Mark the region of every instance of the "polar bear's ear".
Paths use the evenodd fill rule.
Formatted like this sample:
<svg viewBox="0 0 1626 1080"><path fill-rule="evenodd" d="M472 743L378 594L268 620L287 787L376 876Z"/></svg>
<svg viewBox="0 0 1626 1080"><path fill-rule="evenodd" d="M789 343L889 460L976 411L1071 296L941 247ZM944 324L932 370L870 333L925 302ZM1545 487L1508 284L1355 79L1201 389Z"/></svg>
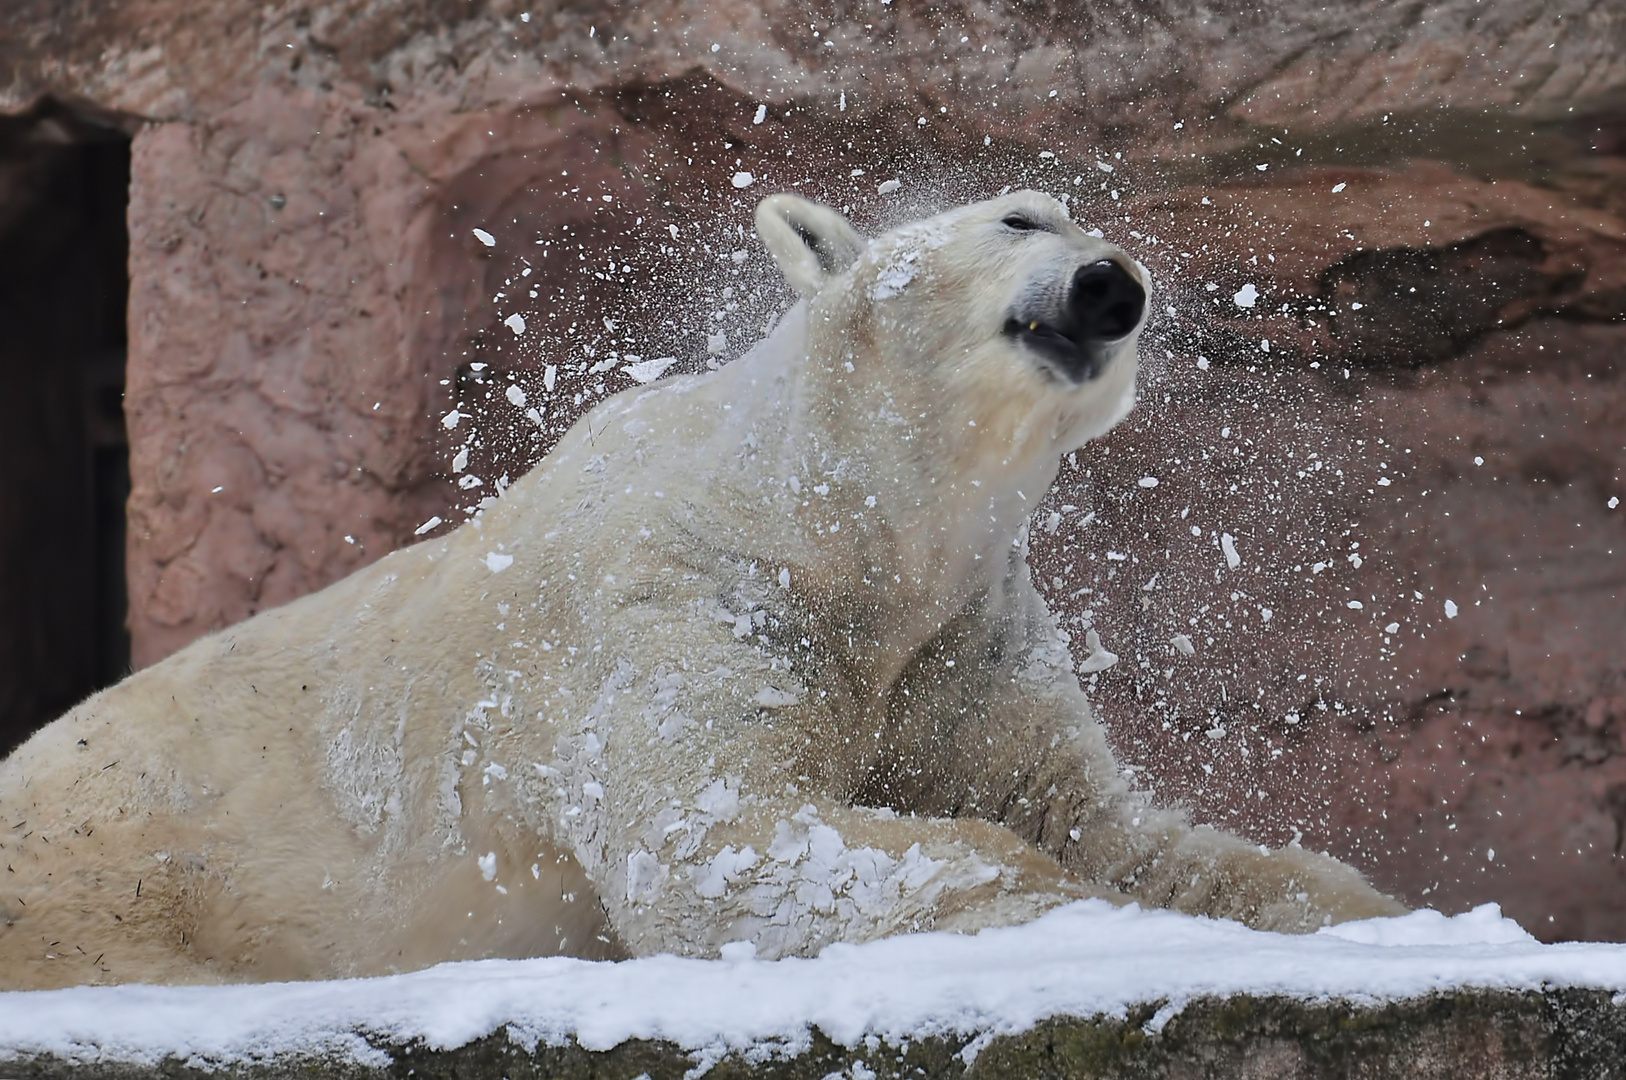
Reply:
<svg viewBox="0 0 1626 1080"><path fill-rule="evenodd" d="M846 218L832 209L789 194L776 194L762 201L756 209L755 220L758 234L790 283L801 295L810 297L818 292L829 278L846 270L863 252L867 243Z"/></svg>

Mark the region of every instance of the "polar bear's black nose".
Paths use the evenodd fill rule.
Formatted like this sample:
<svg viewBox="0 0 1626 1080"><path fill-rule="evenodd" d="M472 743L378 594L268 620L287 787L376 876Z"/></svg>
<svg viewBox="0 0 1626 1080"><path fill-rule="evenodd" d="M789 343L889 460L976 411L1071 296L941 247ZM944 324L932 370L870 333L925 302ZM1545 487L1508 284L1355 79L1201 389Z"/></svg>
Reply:
<svg viewBox="0 0 1626 1080"><path fill-rule="evenodd" d="M1103 260L1081 267L1074 275L1067 301L1073 338L1082 345L1115 341L1127 336L1140 322L1145 309L1146 295L1140 284L1115 260Z"/></svg>

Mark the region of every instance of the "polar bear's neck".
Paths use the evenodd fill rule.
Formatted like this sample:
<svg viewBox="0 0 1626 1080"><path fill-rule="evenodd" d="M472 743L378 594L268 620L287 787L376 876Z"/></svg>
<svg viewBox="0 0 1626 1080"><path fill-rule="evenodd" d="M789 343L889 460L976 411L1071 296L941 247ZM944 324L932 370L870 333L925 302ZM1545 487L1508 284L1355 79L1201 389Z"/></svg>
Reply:
<svg viewBox="0 0 1626 1080"><path fill-rule="evenodd" d="M771 578L782 568L798 594L847 608L865 629L864 652L874 666L872 677L886 681L982 592L1002 587L1010 575L1026 521L1055 478L1059 461L1048 419L1030 438L1004 439L1001 453L966 445L964 419L936 398L930 384L854 370L866 365L889 365L893 358L865 357L838 313L798 303L765 342L709 380L705 397L723 402L726 414L702 460L720 468L712 492L737 506L756 505L749 532L728 538L740 557L766 567Z"/></svg>

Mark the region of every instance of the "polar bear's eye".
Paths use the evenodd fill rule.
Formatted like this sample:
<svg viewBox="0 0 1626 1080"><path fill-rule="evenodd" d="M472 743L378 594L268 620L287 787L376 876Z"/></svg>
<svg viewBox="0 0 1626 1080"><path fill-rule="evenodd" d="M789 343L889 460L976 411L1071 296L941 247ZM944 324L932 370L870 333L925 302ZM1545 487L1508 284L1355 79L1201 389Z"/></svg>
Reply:
<svg viewBox="0 0 1626 1080"><path fill-rule="evenodd" d="M1015 231L1044 231L1044 226L1023 214L1010 214L1002 219L1002 224Z"/></svg>

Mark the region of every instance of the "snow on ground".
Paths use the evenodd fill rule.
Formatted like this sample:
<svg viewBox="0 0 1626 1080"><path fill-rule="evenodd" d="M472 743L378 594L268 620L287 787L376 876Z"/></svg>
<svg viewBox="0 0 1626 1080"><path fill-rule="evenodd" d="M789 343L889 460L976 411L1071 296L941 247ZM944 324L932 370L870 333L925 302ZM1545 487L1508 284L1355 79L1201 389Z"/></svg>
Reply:
<svg viewBox="0 0 1626 1080"><path fill-rule="evenodd" d="M525 1046L574 1040L589 1050L605 1050L631 1038L668 1040L690 1051L702 1066L731 1051L773 1044L790 1053L807 1044L811 1025L849 1047L870 1035L894 1042L930 1034L989 1035L1022 1031L1050 1016L1123 1015L1127 1005L1167 1000L1153 1021L1160 1026L1188 999L1241 992L1364 1001L1405 998L1457 987L1524 989L1566 985L1626 991L1626 944L1539 944L1491 904L1450 919L1432 911L1335 927L1305 938L1257 932L1235 924L1085 900L1024 926L968 935L924 934L829 948L818 958L757 962L749 945L728 946L726 960L706 961L661 957L605 964L558 958L449 964L416 973L366 980L215 987L122 987L0 994L0 1060L45 1053L76 1061L155 1062L171 1056L197 1064L226 1064L284 1055L330 1054L382 1066L386 1057L357 1036L450 1049L503 1028Z"/></svg>

